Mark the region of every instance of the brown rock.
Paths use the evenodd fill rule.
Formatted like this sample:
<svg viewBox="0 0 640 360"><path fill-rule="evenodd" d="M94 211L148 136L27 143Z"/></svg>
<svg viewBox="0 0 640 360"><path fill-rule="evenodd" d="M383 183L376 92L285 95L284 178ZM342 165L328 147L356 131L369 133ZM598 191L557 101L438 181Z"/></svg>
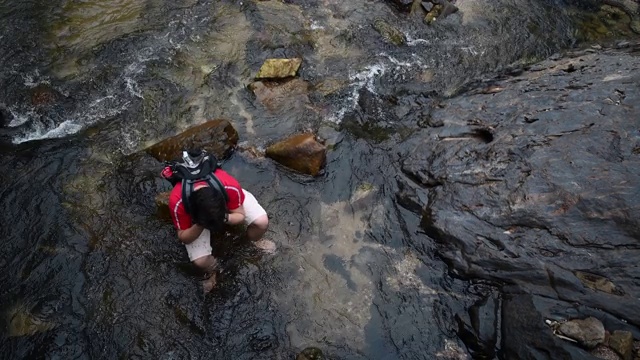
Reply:
<svg viewBox="0 0 640 360"><path fill-rule="evenodd" d="M587 287L596 290L611 294L621 295L622 293L611 281L604 277L597 275L580 271L576 271L575 276Z"/></svg>
<svg viewBox="0 0 640 360"><path fill-rule="evenodd" d="M326 147L315 139L315 135L306 133L308 134L303 134L295 135L285 140L279 142L268 147L266 151L266 156L289 168L308 175L316 176L324 166L326 161Z"/></svg>
<svg viewBox="0 0 640 360"><path fill-rule="evenodd" d="M44 84L40 84L30 90L31 101L32 105L37 106L43 106L50 105L56 102L58 98L58 93L51 86Z"/></svg>
<svg viewBox="0 0 640 360"><path fill-rule="evenodd" d="M166 191L168 192L163 192L156 195L155 200L157 208L157 215L162 219L169 220L171 219L171 215L169 207L169 198L171 191Z"/></svg>
<svg viewBox="0 0 640 360"><path fill-rule="evenodd" d="M609 340L609 346L614 350L621 356L623 360L632 360L634 346L633 339L633 335L628 331L624 331L616 330L610 335Z"/></svg>
<svg viewBox="0 0 640 360"><path fill-rule="evenodd" d="M161 162L175 160L181 156L181 151L185 149L203 149L221 158L228 156L238 143L238 134L228 120L217 119L209 121L200 125L191 128L177 135L162 141L145 149L146 152Z"/></svg>
<svg viewBox="0 0 640 360"><path fill-rule="evenodd" d="M302 58L294 58L292 59L268 59L264 62L255 78L258 79L280 79L295 76L302 62Z"/></svg>
<svg viewBox="0 0 640 360"><path fill-rule="evenodd" d="M285 82L265 81L255 82L249 85L249 89L256 95L257 100L269 110L273 112L281 111L286 111L306 105L310 103L308 96L309 90L309 84L305 81L299 78L295 78Z"/></svg>
<svg viewBox="0 0 640 360"><path fill-rule="evenodd" d="M613 350L610 348L606 346L602 345L599 345L589 353L593 354L592 355L601 359L608 360L621 360L620 356Z"/></svg>
<svg viewBox="0 0 640 360"><path fill-rule="evenodd" d="M574 319L560 324L556 330L565 336L575 340L582 345L588 348L593 348L599 344L603 343L605 338L605 330L601 321L592 317L584 319Z"/></svg>
<svg viewBox="0 0 640 360"><path fill-rule="evenodd" d="M305 348L301 353L297 355L296 360L324 360L325 358L321 350L317 348L313 347L308 347L310 348Z"/></svg>

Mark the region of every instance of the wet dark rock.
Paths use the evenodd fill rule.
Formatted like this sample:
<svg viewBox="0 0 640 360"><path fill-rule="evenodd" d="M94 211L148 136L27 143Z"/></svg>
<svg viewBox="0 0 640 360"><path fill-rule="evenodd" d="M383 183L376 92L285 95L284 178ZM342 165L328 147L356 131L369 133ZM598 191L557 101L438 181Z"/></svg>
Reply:
<svg viewBox="0 0 640 360"><path fill-rule="evenodd" d="M434 5L432 2L422 2L421 4L423 8L426 12L428 12L432 10Z"/></svg>
<svg viewBox="0 0 640 360"><path fill-rule="evenodd" d="M203 149L219 158L223 158L229 155L238 143L238 134L229 121L221 119L209 121L191 128L177 135L162 141L145 149L145 151L157 160L162 162L174 160L180 157L182 150L189 149Z"/></svg>
<svg viewBox="0 0 640 360"><path fill-rule="evenodd" d="M414 2L414 0L387 0L387 2L391 3L395 8L402 12L409 12Z"/></svg>
<svg viewBox="0 0 640 360"><path fill-rule="evenodd" d="M375 30L379 33L386 42L399 46L406 44L406 38L404 34L399 30L384 20L380 18L376 18L373 22L373 26Z"/></svg>
<svg viewBox="0 0 640 360"><path fill-rule="evenodd" d="M358 105L353 112L347 114L343 120L341 126L349 131L355 136L369 139L375 141L383 141L400 132L402 128L399 124L400 120L391 110L393 107L390 99L378 97L365 88L359 90Z"/></svg>
<svg viewBox="0 0 640 360"><path fill-rule="evenodd" d="M468 309L468 313L464 314L457 314L456 319L459 327L458 334L469 350L473 358L478 359L493 359L496 354L496 348L498 336L497 330L500 320L499 307L499 298L494 294L478 301Z"/></svg>
<svg viewBox="0 0 640 360"><path fill-rule="evenodd" d="M592 317L584 319L575 319L564 322L559 325L556 330L561 334L567 337L575 340L580 344L588 348L593 348L599 344L603 343L605 339L605 328L601 321Z"/></svg>
<svg viewBox="0 0 640 360"><path fill-rule="evenodd" d="M289 168L302 173L314 176L318 175L326 163L326 146L317 141L313 134L298 134L276 143L268 147L265 154L268 157Z"/></svg>
<svg viewBox="0 0 640 360"><path fill-rule="evenodd" d="M633 355L634 346L632 333L628 331L624 331L616 330L610 335L609 340L609 346L614 350L621 356L623 360L631 360Z"/></svg>
<svg viewBox="0 0 640 360"><path fill-rule="evenodd" d="M403 174L429 192L429 203L423 210L422 227L437 242L439 254L460 277L486 280L515 285L523 292L604 311L635 326L640 326L640 289L635 285L640 277L640 229L640 166L638 129L637 122L628 120L640 118L640 72L640 57L631 53L634 43L627 52L610 50L543 62L530 71L494 82L502 91L490 94L470 93L446 101L431 111L431 117L444 123L443 127L426 129L418 136L438 140L422 142L400 161ZM548 343L536 333L513 327L513 333L506 332L514 344ZM523 323L512 303L503 307L502 321ZM514 345L509 345L514 358L528 358ZM485 129L484 136L469 136L475 129ZM566 72L572 63L576 71Z"/></svg>
<svg viewBox="0 0 640 360"><path fill-rule="evenodd" d="M306 348L300 353L296 356L296 360L325 360L325 357L321 350L317 348L313 347L308 347L310 348Z"/></svg>
<svg viewBox="0 0 640 360"><path fill-rule="evenodd" d="M13 117L13 116L9 110L3 107L0 107L0 127L4 127L8 126L11 121Z"/></svg>
<svg viewBox="0 0 640 360"><path fill-rule="evenodd" d="M552 331L545 323L545 316L543 315L544 299L534 296L523 294L508 294L503 299L501 316L502 320L502 327L501 358L508 359L560 359L583 360L596 358L574 344L563 340L553 335Z"/></svg>

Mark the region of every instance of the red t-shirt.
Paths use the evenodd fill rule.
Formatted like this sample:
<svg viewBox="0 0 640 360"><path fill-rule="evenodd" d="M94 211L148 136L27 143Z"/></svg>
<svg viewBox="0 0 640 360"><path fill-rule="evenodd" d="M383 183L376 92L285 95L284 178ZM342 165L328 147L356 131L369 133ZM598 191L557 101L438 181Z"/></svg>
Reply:
<svg viewBox="0 0 640 360"><path fill-rule="evenodd" d="M169 207L171 211L173 223L178 230L186 230L192 226L192 219L185 209L182 200L182 184L178 183L173 189L169 198ZM226 191L228 196L227 206L228 210L234 210L238 208L243 204L245 197L241 187L238 181L226 172L218 168L214 173L216 177L220 180ZM207 184L204 180L201 184Z"/></svg>

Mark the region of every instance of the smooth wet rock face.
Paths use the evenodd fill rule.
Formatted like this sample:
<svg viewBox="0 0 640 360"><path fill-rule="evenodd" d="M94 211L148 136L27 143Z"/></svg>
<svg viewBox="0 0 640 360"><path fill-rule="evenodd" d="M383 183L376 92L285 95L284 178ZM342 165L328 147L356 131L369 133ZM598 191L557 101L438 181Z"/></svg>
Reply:
<svg viewBox="0 0 640 360"><path fill-rule="evenodd" d="M628 331L624 331L616 330L610 335L609 340L609 346L614 350L621 356L623 360L631 360L633 355L634 345L633 337L632 333Z"/></svg>
<svg viewBox="0 0 640 360"><path fill-rule="evenodd" d="M294 58L292 59L268 59L264 62L255 78L258 79L279 79L296 76L302 62L302 58Z"/></svg>
<svg viewBox="0 0 640 360"><path fill-rule="evenodd" d="M605 328L601 321L592 317L585 319L578 319L570 320L559 325L557 331L561 334L575 340L580 344L588 348L592 348L599 344L603 343L605 339Z"/></svg>
<svg viewBox="0 0 640 360"><path fill-rule="evenodd" d="M156 159L161 162L174 160L180 158L183 150L196 149L203 149L221 159L229 155L238 143L238 133L228 120L212 120L188 129L177 135L162 141L145 149L145 151Z"/></svg>
<svg viewBox="0 0 640 360"><path fill-rule="evenodd" d="M317 176L324 166L326 161L326 146L318 142L313 134L299 134L269 146L266 151L266 156L289 168L299 172L313 176Z"/></svg>
<svg viewBox="0 0 640 360"><path fill-rule="evenodd" d="M553 299L563 307L573 302L591 310L599 309L635 326L640 326L640 289L635 284L640 277L638 240L640 236L640 144L637 119L640 119L640 59L637 55L638 45L630 44L629 51L606 54L573 54L570 58L543 62L518 75L500 78L477 87L466 94L443 102L429 113L433 120L442 122L442 127L425 129L414 150L400 159L402 172L429 199L422 211L422 228L436 241L439 255L462 277L512 284L521 292ZM503 311L502 322L521 315L510 311ZM533 334L519 334L519 341L533 341ZM487 86L499 86L502 91L486 94ZM473 135L477 128L492 137ZM553 311L544 310L545 318L553 318ZM528 349L519 355L526 359ZM582 317L594 316L586 312Z"/></svg>
<svg viewBox="0 0 640 360"><path fill-rule="evenodd" d="M490 296L478 301L469 308L467 314L457 314L455 318L459 325L458 334L467 347L473 358L481 358L492 359L495 357L498 334L497 332L499 320L499 299L495 296Z"/></svg>

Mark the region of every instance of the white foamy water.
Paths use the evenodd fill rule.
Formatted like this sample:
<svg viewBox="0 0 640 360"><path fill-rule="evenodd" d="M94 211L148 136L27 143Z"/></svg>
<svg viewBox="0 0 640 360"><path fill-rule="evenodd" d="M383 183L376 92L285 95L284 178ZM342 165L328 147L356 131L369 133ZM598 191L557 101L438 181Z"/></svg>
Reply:
<svg viewBox="0 0 640 360"><path fill-rule="evenodd" d="M11 121L8 125L10 127L17 127L22 125L30 120L30 119L35 118L36 114L33 110L34 109L30 109L24 112L22 112L18 110L9 108L8 110L9 110L12 116L13 117Z"/></svg>
<svg viewBox="0 0 640 360"><path fill-rule="evenodd" d="M85 110L62 122L55 126L50 127L40 121L34 121L28 133L14 137L12 141L15 145L29 141L53 138L59 138L75 134L81 130L102 120L117 115L128 108L130 101L125 101L120 103L115 96L110 95L99 99L90 104Z"/></svg>
<svg viewBox="0 0 640 360"><path fill-rule="evenodd" d="M137 56L136 61L127 66L123 71L119 81L123 81L126 89L125 93L116 95L113 90L109 90L107 95L92 101L88 106L80 106L77 112L69 115L60 123L51 119L41 119L32 108L22 111L10 109L13 115L13 119L9 125L11 127L17 127L30 122L28 132L13 138L12 143L17 144L29 141L65 137L76 133L89 126L93 125L102 120L116 116L128 108L131 102L127 95L142 99L143 95L136 80L146 69L146 62L157 59L153 54L153 49L145 48ZM48 78L41 78L37 70L32 74L24 75L25 85L32 88L43 83L49 84Z"/></svg>
<svg viewBox="0 0 640 360"><path fill-rule="evenodd" d="M382 76L385 72L386 68L383 64L376 64L374 65L368 66L363 70L355 74L350 76L351 84L351 92L347 100L347 104L343 106L334 114L328 120L335 123L340 123L346 113L354 109L358 103L360 90L365 86L371 93L376 93L374 83L375 78Z"/></svg>
<svg viewBox="0 0 640 360"><path fill-rule="evenodd" d="M410 34L406 33L404 33L406 40L406 44L409 46L428 45L432 44L431 43L429 40L418 38L419 39L414 39Z"/></svg>
<svg viewBox="0 0 640 360"><path fill-rule="evenodd" d="M326 120L338 124L341 122L345 114L355 109L358 103L361 89L365 88L373 94L377 93L375 86L375 79L382 77L386 73L390 71L400 74L406 70L414 69L417 67L424 69L428 68L418 56L414 55L412 60L402 61L385 53L381 53L377 55L383 59L383 61L366 67L361 71L349 77L351 82L350 87L350 93L346 100L336 112Z"/></svg>

